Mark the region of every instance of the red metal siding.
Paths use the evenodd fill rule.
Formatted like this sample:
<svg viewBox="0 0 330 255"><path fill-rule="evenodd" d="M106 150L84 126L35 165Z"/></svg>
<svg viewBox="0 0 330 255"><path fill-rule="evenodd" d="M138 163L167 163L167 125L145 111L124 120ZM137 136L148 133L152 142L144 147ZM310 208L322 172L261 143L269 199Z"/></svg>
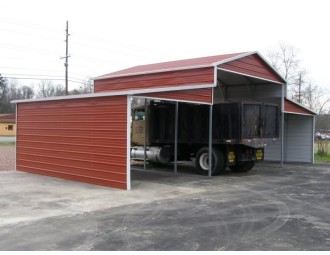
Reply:
<svg viewBox="0 0 330 255"><path fill-rule="evenodd" d="M165 72L148 74L142 75L137 75L121 77L99 80L94 80L94 92L111 92L132 90L153 89L168 87L173 87L189 85L193 85L214 84L214 67L208 67L206 68L202 68L186 70Z"/></svg>
<svg viewBox="0 0 330 255"><path fill-rule="evenodd" d="M167 99L187 101L196 102L206 103L211 104L212 102L212 88L205 88L201 89L197 89L187 90L177 91L161 92L151 93L140 95L152 98Z"/></svg>
<svg viewBox="0 0 330 255"><path fill-rule="evenodd" d="M283 83L282 79L258 56L258 55L255 54L248 56L226 63L218 66L220 67L220 68L236 72L253 76L258 77L269 80L278 82Z"/></svg>
<svg viewBox="0 0 330 255"><path fill-rule="evenodd" d="M298 113L302 114L315 115L315 114L300 106L288 100L285 100L284 103L284 110L285 112Z"/></svg>
<svg viewBox="0 0 330 255"><path fill-rule="evenodd" d="M24 103L18 103L17 157L17 170L96 184L123 189L127 189L127 152L126 148L127 142L127 96L122 96L112 97L77 99Z"/></svg>

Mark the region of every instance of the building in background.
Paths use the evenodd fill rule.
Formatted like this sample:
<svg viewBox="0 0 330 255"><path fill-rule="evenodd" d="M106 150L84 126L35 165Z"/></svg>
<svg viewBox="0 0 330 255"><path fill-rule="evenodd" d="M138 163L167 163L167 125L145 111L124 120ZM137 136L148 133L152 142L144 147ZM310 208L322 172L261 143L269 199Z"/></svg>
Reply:
<svg viewBox="0 0 330 255"><path fill-rule="evenodd" d="M0 136L15 136L16 134L16 114L12 113L10 114L0 114Z"/></svg>

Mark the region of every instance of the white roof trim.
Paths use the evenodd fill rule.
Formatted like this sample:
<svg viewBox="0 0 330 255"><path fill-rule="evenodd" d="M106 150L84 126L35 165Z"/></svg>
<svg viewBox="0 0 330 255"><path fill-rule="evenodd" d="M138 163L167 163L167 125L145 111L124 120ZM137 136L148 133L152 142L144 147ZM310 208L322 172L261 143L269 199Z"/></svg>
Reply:
<svg viewBox="0 0 330 255"><path fill-rule="evenodd" d="M254 51L251 51L253 52L249 52L243 53L239 55L235 56L231 58L230 58L220 61L213 63L213 66L215 66L229 62L245 57L250 56L248 55L252 55L258 52Z"/></svg>
<svg viewBox="0 0 330 255"><path fill-rule="evenodd" d="M212 105L213 103L204 102L200 101L180 100L182 99L176 100L177 99L172 99L164 97L153 97L145 95L140 95L142 96L132 96L134 97L138 97L142 98L153 99L165 101L176 102L191 103L195 104Z"/></svg>
<svg viewBox="0 0 330 255"><path fill-rule="evenodd" d="M232 58L228 59L215 63L215 65L219 65L227 63L241 58L249 56L255 54L259 56L273 71L274 72L284 81L281 83L280 84L286 83L286 81L280 73L276 70L273 67L258 51L253 51L251 52L243 53L243 54L236 56ZM278 81L277 83L279 83Z"/></svg>
<svg viewBox="0 0 330 255"><path fill-rule="evenodd" d="M250 51L252 52L247 52L221 61L215 62L211 64L206 65L202 65L183 67L171 68L154 70L142 72L135 72L123 74L115 74L113 75L109 74L109 76L105 75L104 75L97 77L91 78L94 80L100 80L114 78L120 77L124 77L136 75L140 75L147 74L156 73L167 72L172 71L187 70L217 66L223 64L242 58L255 54L256 54L277 74L283 81L282 83L276 82L277 83L281 84L286 83L286 81L280 73L272 67L272 65L257 51Z"/></svg>
<svg viewBox="0 0 330 255"><path fill-rule="evenodd" d="M249 77L261 80L267 81L273 83L280 84L282 85L283 83L276 81L272 80L259 77L255 76L242 73L234 71L229 70L222 68L216 68L219 70L232 73L240 75Z"/></svg>
<svg viewBox="0 0 330 255"><path fill-rule="evenodd" d="M284 113L288 114L301 115L305 116L309 116L313 117L315 115L311 113L310 114L304 113L292 112L288 111L284 111Z"/></svg>
<svg viewBox="0 0 330 255"><path fill-rule="evenodd" d="M181 67L164 69L155 70L142 72L137 72L121 74L115 75L117 74L106 76L108 75L103 75L99 77L95 77L91 79L96 80L102 80L106 79L122 77L139 75L157 73L173 71L197 69L202 68L210 67L214 66L211 64L207 64L209 65L202 65L185 67Z"/></svg>
<svg viewBox="0 0 330 255"><path fill-rule="evenodd" d="M213 84L202 84L198 85L190 85L171 87L156 88L150 89L144 89L132 90L113 92L104 92L88 94L79 95L63 96L44 98L31 99L15 100L11 101L11 103L28 103L33 102L54 101L62 100L77 99L87 98L104 97L109 96L130 95L134 95L151 93L160 92L173 91L188 90L192 89L211 88L216 86Z"/></svg>
<svg viewBox="0 0 330 255"><path fill-rule="evenodd" d="M270 64L268 60L267 60L257 51L255 52L270 68L284 81L285 85L287 83L284 77Z"/></svg>

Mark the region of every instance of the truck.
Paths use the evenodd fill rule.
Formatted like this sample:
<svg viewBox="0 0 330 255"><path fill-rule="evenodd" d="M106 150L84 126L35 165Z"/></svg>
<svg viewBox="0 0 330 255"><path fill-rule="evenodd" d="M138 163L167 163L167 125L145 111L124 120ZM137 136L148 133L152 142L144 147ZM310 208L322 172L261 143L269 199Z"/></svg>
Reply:
<svg viewBox="0 0 330 255"><path fill-rule="evenodd" d="M212 164L211 175L217 175L225 172L226 166L235 172L246 172L252 169L256 162L264 160L264 147L279 138L279 107L275 104L260 102L241 102L214 103L212 114ZM175 133L175 122L176 104L158 100L154 100L145 105L136 106L132 108L131 137L131 159L142 160L146 157L147 161L158 164L167 164L174 161ZM177 160L181 161L194 160L197 172L207 176L209 168L209 105L178 103L177 144Z"/></svg>

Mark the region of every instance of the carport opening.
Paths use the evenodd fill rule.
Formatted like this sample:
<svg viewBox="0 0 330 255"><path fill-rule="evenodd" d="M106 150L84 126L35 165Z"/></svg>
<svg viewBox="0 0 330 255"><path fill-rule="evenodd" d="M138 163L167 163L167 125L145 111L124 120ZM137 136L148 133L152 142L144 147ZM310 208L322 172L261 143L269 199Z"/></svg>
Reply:
<svg viewBox="0 0 330 255"><path fill-rule="evenodd" d="M178 107L185 108L193 105L198 107L198 104L185 103L166 100L151 99L140 97L132 97L131 101L130 140L131 138L130 149L131 154L130 166L132 171L151 171L157 173L170 173L174 174L179 173L192 174L196 174L196 170L194 160L195 155L191 151L187 149L188 144L184 137L189 131L189 124L187 121L183 122L180 118L180 114L183 110ZM208 137L208 131L204 134ZM209 107L206 104L202 107ZM184 141L187 145L183 145ZM134 182L134 175L132 179Z"/></svg>

